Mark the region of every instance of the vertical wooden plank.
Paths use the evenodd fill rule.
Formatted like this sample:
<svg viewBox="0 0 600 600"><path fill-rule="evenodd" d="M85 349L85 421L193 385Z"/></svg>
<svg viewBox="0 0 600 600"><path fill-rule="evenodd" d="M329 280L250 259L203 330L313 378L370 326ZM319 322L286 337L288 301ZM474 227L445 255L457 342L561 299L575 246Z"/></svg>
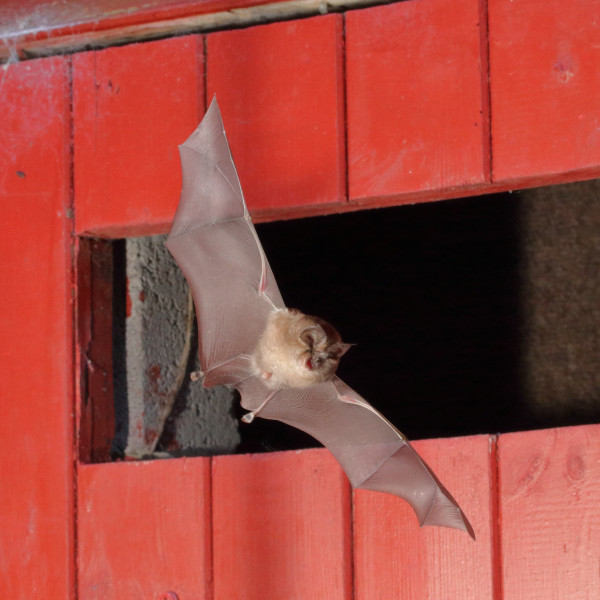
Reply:
<svg viewBox="0 0 600 600"><path fill-rule="evenodd" d="M77 330L79 363L79 425L77 430L79 459L84 462L110 462L110 453L115 430L113 367L113 244L106 240L79 238L77 248Z"/></svg>
<svg viewBox="0 0 600 600"><path fill-rule="evenodd" d="M343 473L331 455L324 449L254 455L222 456L213 458L213 509L215 598L227 598L233 600L307 600L312 599L347 600L351 598L350 519L349 485Z"/></svg>
<svg viewBox="0 0 600 600"><path fill-rule="evenodd" d="M488 178L488 145L487 116L482 113L487 102L481 93L486 59L481 55L480 8L478 0L413 0L395 4L348 12L346 16L348 137L349 189L350 200L486 182Z"/></svg>
<svg viewBox="0 0 600 600"><path fill-rule="evenodd" d="M0 131L0 200L2 208L3 233L0 239L2 292L0 296L0 396L2 404L0 434L5 450L0 457L0 586L5 596L16 598L71 598L73 594L74 562L73 543L72 364L71 236L72 226L70 210L70 136L68 66L65 58L52 58L18 64L9 64L0 70L0 104L2 116Z"/></svg>
<svg viewBox="0 0 600 600"><path fill-rule="evenodd" d="M179 600L202 600L211 598L210 507L210 458L185 458L161 461L82 465L79 470L78 487L78 532L79 599L83 600L133 598L161 599L168 592L173 592Z"/></svg>
<svg viewBox="0 0 600 600"><path fill-rule="evenodd" d="M495 181L509 180L527 176L553 175L593 166L597 171L600 164L600 116L597 99L600 86L600 70L596 67L600 61L600 1L574 0L567 5L559 0L540 2L536 0L489 0L490 62L492 114L493 172Z"/></svg>
<svg viewBox="0 0 600 600"><path fill-rule="evenodd" d="M216 92L248 205L251 210L285 208L309 204L335 203L345 199L344 122L342 64L342 23L339 14L308 19L278 23L241 30L215 33L207 36L207 86L210 98Z"/></svg>
<svg viewBox="0 0 600 600"><path fill-rule="evenodd" d="M354 528L355 596L357 600L369 600L373 598L413 598L437 600L444 598L455 598L480 600L493 598L492 504L493 472L490 458L491 440L488 436L471 437L415 442L414 446L453 494L467 515L478 537L475 543L465 532L444 528L426 527L420 530L415 514L407 503L394 496L361 490L354 491Z"/></svg>
<svg viewBox="0 0 600 600"><path fill-rule="evenodd" d="M74 56L74 112L76 232L99 232L115 236L125 233L166 231L176 209L181 185L178 146L189 136L197 124L204 100L202 71L203 67L200 40L196 35L147 43L124 46Z"/></svg>
<svg viewBox="0 0 600 600"><path fill-rule="evenodd" d="M509 434L501 436L499 441L500 509L502 544L502 562L504 598L533 600L551 598L589 600L600 597L599 561L600 551L600 520L598 514L600 503L600 425L586 426Z"/></svg>

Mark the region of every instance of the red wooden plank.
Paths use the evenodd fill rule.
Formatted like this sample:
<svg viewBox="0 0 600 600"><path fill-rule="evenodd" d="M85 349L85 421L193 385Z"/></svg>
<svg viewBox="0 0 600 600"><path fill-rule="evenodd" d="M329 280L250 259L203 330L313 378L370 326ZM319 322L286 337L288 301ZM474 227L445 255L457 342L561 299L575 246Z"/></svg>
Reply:
<svg viewBox="0 0 600 600"><path fill-rule="evenodd" d="M185 140L197 125L203 102L200 37L191 36L114 48L74 56L74 114L76 231L80 233L101 233L114 236L130 233L148 233L167 230L178 202L181 180L177 146Z"/></svg>
<svg viewBox="0 0 600 600"><path fill-rule="evenodd" d="M195 458L159 461L84 465L79 468L78 487L78 534L79 599L84 600L99 599L141 598L158 599L168 592L173 592L179 600L199 600L211 598L210 580L211 570L210 535L210 458Z"/></svg>
<svg viewBox="0 0 600 600"><path fill-rule="evenodd" d="M113 367L113 285L114 281L113 264L113 247L111 242L97 239L79 238L77 249L77 313L78 361L79 371L77 379L79 386L79 425L77 430L79 459L84 462L110 462L110 453L115 431Z"/></svg>
<svg viewBox="0 0 600 600"><path fill-rule="evenodd" d="M67 62L63 57L12 65L0 70L0 105L2 116L0 131L0 201L2 208L3 233L0 239L0 280L3 284L0 296L0 397L2 401L0 436L5 449L0 459L0 586L5 596L16 598L72 598L74 573L72 495L73 467L72 444L72 378L71 229L69 187L69 99Z"/></svg>
<svg viewBox="0 0 600 600"><path fill-rule="evenodd" d="M600 172L600 116L597 99L600 88L600 47L597 23L600 18L600 1L572 0L565 11L565 4L559 0L540 1L536 0L489 0L490 33L490 63L492 107L493 172L495 180L513 179L525 176L560 173L594 166Z"/></svg>
<svg viewBox="0 0 600 600"><path fill-rule="evenodd" d="M408 504L394 496L359 490L354 491L354 526L355 596L357 600L377 598L413 598L437 600L454 598L480 600L493 598L492 547L492 520L491 516L493 480L494 473L490 458L492 440L487 436L470 437L416 442L415 447L453 494L467 515L475 530L477 538L475 543L465 532L444 528L427 527L420 529L414 513Z"/></svg>
<svg viewBox="0 0 600 600"><path fill-rule="evenodd" d="M498 449L499 460L503 583L504 598L533 600L550 598L590 600L600 597L600 580L598 576L600 549L600 520L598 514L600 503L600 425L588 426L509 434L500 437Z"/></svg>
<svg viewBox="0 0 600 600"><path fill-rule="evenodd" d="M348 136L349 194L351 200L478 183L488 180L488 136L484 111L486 100L482 91L482 71L487 61L481 57L480 8L478 0L413 0L385 6L350 12L346 15Z"/></svg>
<svg viewBox="0 0 600 600"><path fill-rule="evenodd" d="M300 600L314 598L333 600L351 598L350 521L349 485L339 466L325 449L294 452L214 457L213 462L213 508L215 597L242 600Z"/></svg>
<svg viewBox="0 0 600 600"><path fill-rule="evenodd" d="M345 199L342 72L342 23L339 14L212 34L207 37L207 72L209 97L216 93L248 205L252 211L312 204L333 203Z"/></svg>

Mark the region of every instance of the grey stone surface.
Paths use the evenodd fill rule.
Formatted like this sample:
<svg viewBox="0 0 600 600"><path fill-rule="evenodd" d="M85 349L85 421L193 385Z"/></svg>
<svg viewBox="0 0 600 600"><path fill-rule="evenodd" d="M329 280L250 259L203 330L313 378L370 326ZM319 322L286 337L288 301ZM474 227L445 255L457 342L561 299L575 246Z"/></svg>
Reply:
<svg viewBox="0 0 600 600"><path fill-rule="evenodd" d="M205 390L199 382L189 382L189 373L198 368L195 316L190 314L188 287L182 274L164 245L166 235L126 239L127 312L125 327L126 386L121 391L126 406L117 411L117 418L125 419L127 435L125 454L129 456L143 456L155 450L180 451L188 453L208 454L234 451L239 441L238 424L232 414L233 392L225 388ZM168 423L165 432L165 421L168 415Z"/></svg>

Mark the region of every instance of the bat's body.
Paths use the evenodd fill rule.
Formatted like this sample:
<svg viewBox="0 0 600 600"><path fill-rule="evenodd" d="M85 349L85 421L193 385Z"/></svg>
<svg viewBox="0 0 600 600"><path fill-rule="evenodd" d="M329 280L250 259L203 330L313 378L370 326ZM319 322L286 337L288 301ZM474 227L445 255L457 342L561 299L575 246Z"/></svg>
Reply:
<svg viewBox="0 0 600 600"><path fill-rule="evenodd" d="M326 446L340 463L354 487L391 493L406 499L414 509L421 525L439 525L463 529L474 537L473 529L455 501L400 432L360 396L334 375L339 360L347 348L334 328L323 320L286 309L250 218L226 139L218 106L214 99L200 126L180 148L183 176L181 199L167 244L191 286L199 324L199 350L204 386L233 385L241 392L242 406L250 411L243 419L249 423L256 416L285 422L310 434Z"/></svg>
<svg viewBox="0 0 600 600"><path fill-rule="evenodd" d="M262 378L266 386L273 390L291 387L306 387L332 379L342 356L349 346L342 343L340 335L330 324L319 318L306 315L295 309L278 309L271 313L253 354L253 366L256 375Z"/></svg>

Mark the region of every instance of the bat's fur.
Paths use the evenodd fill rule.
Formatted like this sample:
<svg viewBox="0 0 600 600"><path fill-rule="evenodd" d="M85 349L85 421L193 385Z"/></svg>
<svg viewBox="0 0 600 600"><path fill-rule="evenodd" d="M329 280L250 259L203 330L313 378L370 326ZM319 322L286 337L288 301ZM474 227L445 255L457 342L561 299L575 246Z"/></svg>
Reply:
<svg viewBox="0 0 600 600"><path fill-rule="evenodd" d="M278 309L271 314L253 355L253 367L257 376L261 377L269 389L279 389L289 387L306 387L329 380L334 376L341 357L350 346L342 342L339 333L328 323L320 318L307 315L295 309Z"/></svg>

